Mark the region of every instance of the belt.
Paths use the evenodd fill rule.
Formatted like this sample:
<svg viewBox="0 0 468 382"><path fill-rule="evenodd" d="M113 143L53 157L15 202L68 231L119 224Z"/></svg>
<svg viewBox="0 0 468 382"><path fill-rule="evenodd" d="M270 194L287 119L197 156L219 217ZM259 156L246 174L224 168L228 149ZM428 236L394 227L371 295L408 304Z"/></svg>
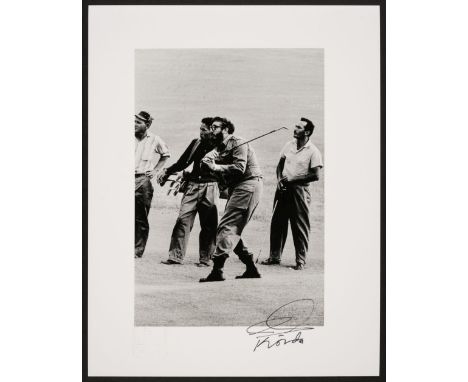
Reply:
<svg viewBox="0 0 468 382"><path fill-rule="evenodd" d="M194 180L188 179L188 182L192 183L201 184L211 184L218 183L214 180L208 180L204 181L200 180Z"/></svg>
<svg viewBox="0 0 468 382"><path fill-rule="evenodd" d="M217 181L216 178L211 177L207 176L197 175L189 173L188 174L184 179L190 182L199 183L214 183Z"/></svg>
<svg viewBox="0 0 468 382"><path fill-rule="evenodd" d="M294 182L291 184L286 185L286 189L288 187L296 187L294 186L306 187L310 186L310 182Z"/></svg>
<svg viewBox="0 0 468 382"><path fill-rule="evenodd" d="M144 173L137 173L139 174L135 173L135 177L137 177L148 176Z"/></svg>
<svg viewBox="0 0 468 382"><path fill-rule="evenodd" d="M246 181L255 180L261 181L263 178L263 176L261 175L257 176L251 176L241 180L241 181L238 182L233 184L226 185L223 187L231 189Z"/></svg>
<svg viewBox="0 0 468 382"><path fill-rule="evenodd" d="M244 179L240 182L239 183L249 180L253 180L255 179L259 180L263 179L263 176L261 175L257 175L259 176L252 176L248 177L245 179Z"/></svg>

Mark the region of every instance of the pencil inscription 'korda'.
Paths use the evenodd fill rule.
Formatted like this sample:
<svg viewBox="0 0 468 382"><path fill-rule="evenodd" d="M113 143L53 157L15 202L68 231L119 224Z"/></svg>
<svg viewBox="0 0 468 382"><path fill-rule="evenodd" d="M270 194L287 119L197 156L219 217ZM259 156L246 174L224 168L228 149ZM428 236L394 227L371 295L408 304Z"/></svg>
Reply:
<svg viewBox="0 0 468 382"><path fill-rule="evenodd" d="M267 319L249 326L246 330L249 335L254 336L257 340L253 350L254 351L261 348L269 349L273 347L290 344L304 344L304 339L301 333L306 330L311 330L315 328L305 325L314 312L315 308L314 300L310 299L299 299L283 305L270 314Z"/></svg>

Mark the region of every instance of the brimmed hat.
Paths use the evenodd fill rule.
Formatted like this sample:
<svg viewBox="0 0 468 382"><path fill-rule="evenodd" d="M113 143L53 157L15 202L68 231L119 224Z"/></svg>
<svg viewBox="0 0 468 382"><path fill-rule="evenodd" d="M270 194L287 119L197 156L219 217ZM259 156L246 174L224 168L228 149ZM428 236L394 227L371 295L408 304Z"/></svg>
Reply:
<svg viewBox="0 0 468 382"><path fill-rule="evenodd" d="M135 117L142 121L146 123L152 121L154 119L148 112L144 111L140 111Z"/></svg>

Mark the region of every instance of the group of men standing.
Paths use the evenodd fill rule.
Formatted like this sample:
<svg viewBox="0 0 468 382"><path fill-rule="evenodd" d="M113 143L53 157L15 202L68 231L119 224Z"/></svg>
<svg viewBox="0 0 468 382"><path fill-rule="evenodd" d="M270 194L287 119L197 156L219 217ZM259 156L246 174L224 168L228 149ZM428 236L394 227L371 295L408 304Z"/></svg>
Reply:
<svg viewBox="0 0 468 382"><path fill-rule="evenodd" d="M242 234L260 201L263 189L263 176L252 146L244 140L234 135L235 127L231 121L223 117L203 118L200 127L200 138L192 140L177 162L166 168L162 168L170 155L166 144L157 136L147 131L153 120L149 113L143 111L135 116L135 258L142 257L149 232L148 216L153 193L152 179L155 175L159 184L164 185L171 175L181 172L193 164L192 172L184 174L185 188L178 217L172 232L168 258L163 264L174 266L183 264L189 238L197 211L200 219L199 254L198 267L209 267L212 260L213 266L211 272L199 282L223 281L224 262L233 251L246 266L245 272L236 278L260 278L253 256L245 244ZM309 139L315 127L309 119L301 118L294 128L294 139L286 144L282 150L276 172L277 182L270 232L270 257L261 264L268 265L280 264L290 223L296 254L296 265L292 269L299 270L304 269L308 248L310 225L309 209L311 202L309 183L319 180L319 169L323 166L320 152ZM218 222L218 202L221 194L226 195L227 201L222 217ZM159 160L153 161L154 154L159 154Z"/></svg>

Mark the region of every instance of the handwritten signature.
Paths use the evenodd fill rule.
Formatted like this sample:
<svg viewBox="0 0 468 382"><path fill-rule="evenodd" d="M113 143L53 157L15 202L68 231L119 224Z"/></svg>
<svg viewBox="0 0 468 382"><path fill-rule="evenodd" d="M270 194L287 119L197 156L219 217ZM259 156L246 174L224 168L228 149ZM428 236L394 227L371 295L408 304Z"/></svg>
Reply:
<svg viewBox="0 0 468 382"><path fill-rule="evenodd" d="M304 325L314 312L315 308L314 300L310 299L299 299L283 305L270 314L266 320L253 324L246 329L247 333L258 340L253 350L254 352L261 347L269 349L273 347L277 347L283 345L295 343L303 344L302 332L306 330L311 330L315 328Z"/></svg>

